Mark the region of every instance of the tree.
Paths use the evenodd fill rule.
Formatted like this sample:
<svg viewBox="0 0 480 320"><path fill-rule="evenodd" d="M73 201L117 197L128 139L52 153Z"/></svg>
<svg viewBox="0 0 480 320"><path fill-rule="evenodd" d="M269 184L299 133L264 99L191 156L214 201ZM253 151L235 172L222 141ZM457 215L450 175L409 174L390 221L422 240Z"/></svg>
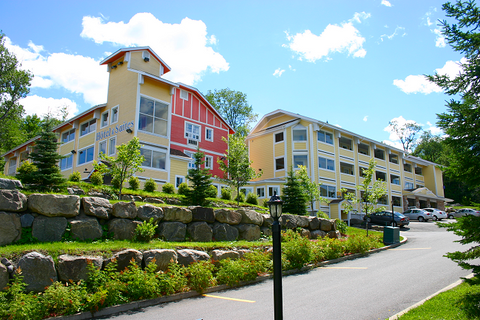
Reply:
<svg viewBox="0 0 480 320"><path fill-rule="evenodd" d="M374 159L370 159L368 168L363 170L363 181L361 185L356 186L356 188L360 193L360 197L358 197L353 193L348 193L346 189L342 189L342 193L345 193L344 197L347 201L343 203L343 208L349 212L358 206L360 206L360 212L364 212L367 219L369 218L372 213L380 211L384 208L380 207L377 207L378 201L387 194L385 181L377 180L372 183L375 174L376 162ZM368 222L367 224L367 237L368 235Z"/></svg>
<svg viewBox="0 0 480 320"><path fill-rule="evenodd" d="M249 158L248 149L242 136L236 135L230 135L228 140L222 136L222 140L228 143L228 148L224 156L218 159L217 162L224 174L223 178L220 179L236 190L238 195L242 186L247 185L249 181L260 177L262 174L261 172L257 174L251 166L252 162Z"/></svg>
<svg viewBox="0 0 480 320"><path fill-rule="evenodd" d="M100 154L100 158L101 162L94 161L94 168L103 174L108 173L112 176L112 178L118 182L119 198L121 197L124 182L134 175L137 172L142 172L144 171L141 166L145 159L140 150L141 146L138 138L135 137L127 143L117 146L117 157L108 156L103 153Z"/></svg>
<svg viewBox="0 0 480 320"><path fill-rule="evenodd" d="M209 189L211 185L211 175L208 168L203 167L205 162L204 160L205 154L197 149L197 152L193 154L195 164L195 168L189 169L188 172L187 178L191 183L192 185L185 196L190 204L199 205L206 205L206 199L209 194Z"/></svg>
<svg viewBox="0 0 480 320"><path fill-rule="evenodd" d="M306 206L308 200L306 195L302 186L302 182L298 176L294 171L291 166L287 174L286 181L284 185L282 198L284 202L282 210L291 214L304 215L307 211L307 204Z"/></svg>
<svg viewBox="0 0 480 320"><path fill-rule="evenodd" d="M299 169L296 173L299 179L305 195L307 201L310 205L311 210L314 211L314 202L319 201L323 203L327 203L330 201L320 196L320 183L316 183L311 180L308 174L306 166L299 165Z"/></svg>
<svg viewBox="0 0 480 320"><path fill-rule="evenodd" d="M415 143L415 137L423 128L414 121L408 121L401 125L397 120L393 120L389 122L389 126L393 132L397 135L402 144L404 151L410 152Z"/></svg>
<svg viewBox="0 0 480 320"><path fill-rule="evenodd" d="M249 131L249 124L256 121L257 115L253 113L253 108L248 103L246 94L239 91L230 90L229 88L218 90L214 90L214 92L208 91L205 97L210 103L222 116L225 120L239 135L246 136Z"/></svg>
<svg viewBox="0 0 480 320"><path fill-rule="evenodd" d="M454 4L447 2L442 7L448 17L456 19L456 23L451 24L444 20L440 22L445 39L454 50L464 54L464 59L459 63L460 71L458 75L452 78L443 74L427 75L428 79L443 89L446 94L453 97L446 104L448 111L437 115L439 119L437 123L448 136L445 141L452 151L449 168L456 176L471 185L479 185L480 181L480 126L478 126L480 119L479 101L480 89L480 35L478 31L480 26L480 13L475 1L458 1Z"/></svg>

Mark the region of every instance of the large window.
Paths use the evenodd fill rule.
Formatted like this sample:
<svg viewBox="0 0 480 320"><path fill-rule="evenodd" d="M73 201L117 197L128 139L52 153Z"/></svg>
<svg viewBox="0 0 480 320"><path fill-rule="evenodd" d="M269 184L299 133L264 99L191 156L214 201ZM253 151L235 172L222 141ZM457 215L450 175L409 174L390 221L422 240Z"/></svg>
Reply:
<svg viewBox="0 0 480 320"><path fill-rule="evenodd" d="M282 157L280 158L276 158L275 161L275 170L284 170L285 166L284 163L284 158Z"/></svg>
<svg viewBox="0 0 480 320"><path fill-rule="evenodd" d="M268 197L270 198L276 193L279 197L280 195L280 187L278 186L269 186L268 189Z"/></svg>
<svg viewBox="0 0 480 320"><path fill-rule="evenodd" d="M321 157L318 158L319 164L319 168L323 169L330 170L334 171L335 169L335 164L334 160Z"/></svg>
<svg viewBox="0 0 480 320"><path fill-rule="evenodd" d="M157 169L165 170L166 166L166 153L167 152L156 149L141 148L140 150L145 159L143 163L142 164L143 167L147 167Z"/></svg>
<svg viewBox="0 0 480 320"><path fill-rule="evenodd" d="M68 169L72 168L73 164L73 156L74 155L70 154L65 158L61 159L60 162L60 168L62 171Z"/></svg>
<svg viewBox="0 0 480 320"><path fill-rule="evenodd" d="M200 129L201 129L200 125L193 124L191 123L185 122L185 138L189 139L190 140L194 140L199 141L200 139Z"/></svg>
<svg viewBox="0 0 480 320"><path fill-rule="evenodd" d="M333 134L325 131L319 130L317 134L317 139L319 142L323 142L328 144L332 144L333 146Z"/></svg>
<svg viewBox="0 0 480 320"><path fill-rule="evenodd" d="M90 146L92 147L89 147L79 151L78 154L78 163L79 165L91 162L94 158L94 146Z"/></svg>
<svg viewBox="0 0 480 320"><path fill-rule="evenodd" d="M340 165L340 169L341 173L352 175L354 175L354 165L352 164L345 163L341 162Z"/></svg>
<svg viewBox="0 0 480 320"><path fill-rule="evenodd" d="M265 187L257 187L256 189L258 198L265 198Z"/></svg>
<svg viewBox="0 0 480 320"><path fill-rule="evenodd" d="M335 186L321 185L320 188L320 193L321 197L330 198L336 198L336 188Z"/></svg>
<svg viewBox="0 0 480 320"><path fill-rule="evenodd" d="M376 148L374 154L375 158L382 159L380 160L385 160L385 154L384 150Z"/></svg>
<svg viewBox="0 0 480 320"><path fill-rule="evenodd" d="M85 123L83 123L80 127L80 136L83 136L95 131L96 129L96 119L93 119L89 121Z"/></svg>
<svg viewBox="0 0 480 320"><path fill-rule="evenodd" d="M368 155L366 156L370 155L369 150L369 145L368 145L364 143L360 143L359 145L358 143L358 152L361 154Z"/></svg>
<svg viewBox="0 0 480 320"><path fill-rule="evenodd" d="M386 173L384 172L378 171L374 172L376 173L376 180L379 180L386 181Z"/></svg>
<svg viewBox="0 0 480 320"><path fill-rule="evenodd" d="M412 172L412 165L408 163L405 163L404 166L404 171L408 172Z"/></svg>
<svg viewBox="0 0 480 320"><path fill-rule="evenodd" d="M383 196L382 197L378 199L378 204L387 205L388 205L388 197L385 195Z"/></svg>
<svg viewBox="0 0 480 320"><path fill-rule="evenodd" d="M62 134L62 142L65 143L70 142L68 141L73 141L75 138L75 129L72 129Z"/></svg>
<svg viewBox="0 0 480 320"><path fill-rule="evenodd" d="M391 183L393 184L400 185L400 177L396 175L392 175L391 173L390 177L391 175Z"/></svg>
<svg viewBox="0 0 480 320"><path fill-rule="evenodd" d="M392 196L392 202L394 206L401 206L401 199L400 197Z"/></svg>
<svg viewBox="0 0 480 320"><path fill-rule="evenodd" d="M405 189L407 190L414 189L414 185L413 182L405 182Z"/></svg>
<svg viewBox="0 0 480 320"><path fill-rule="evenodd" d="M415 174L419 175L423 175L422 171L422 167L417 167L419 166L415 167Z"/></svg>
<svg viewBox="0 0 480 320"><path fill-rule="evenodd" d="M398 164L398 155L394 154L389 154L389 162L393 163Z"/></svg>
<svg viewBox="0 0 480 320"><path fill-rule="evenodd" d="M352 144L352 140L344 137L340 137L339 140L339 146L342 148L349 150L353 150Z"/></svg>
<svg viewBox="0 0 480 320"><path fill-rule="evenodd" d="M308 167L308 156L306 155L294 155L293 158L294 169L299 168L297 167L301 165L307 167Z"/></svg>
<svg viewBox="0 0 480 320"><path fill-rule="evenodd" d="M141 97L140 101L140 105L139 120L138 129L144 131L156 134L163 136L167 136L168 114L168 105L164 103L143 97Z"/></svg>
<svg viewBox="0 0 480 320"><path fill-rule="evenodd" d="M293 141L306 141L307 137L307 130L305 129L293 129Z"/></svg>
<svg viewBox="0 0 480 320"><path fill-rule="evenodd" d="M363 167L359 167L359 176L361 177L365 177L366 174L365 173L367 169L368 168Z"/></svg>

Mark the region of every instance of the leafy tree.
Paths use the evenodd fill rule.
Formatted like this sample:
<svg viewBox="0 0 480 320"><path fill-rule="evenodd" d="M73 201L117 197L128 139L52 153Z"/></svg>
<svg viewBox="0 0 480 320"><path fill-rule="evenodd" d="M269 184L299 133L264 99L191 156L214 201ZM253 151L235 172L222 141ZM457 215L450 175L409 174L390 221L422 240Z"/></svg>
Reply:
<svg viewBox="0 0 480 320"><path fill-rule="evenodd" d="M291 166L287 174L286 181L284 185L282 199L283 197L283 211L293 214L302 215L306 214L307 210L307 204L306 206L308 200L303 188L301 179L297 175Z"/></svg>
<svg viewBox="0 0 480 320"><path fill-rule="evenodd" d="M343 202L343 208L348 212L360 206L360 212L364 212L367 218L373 213L381 211L383 207L377 207L378 201L387 194L385 181L377 180L372 183L375 174L376 162L374 159L370 159L368 168L363 170L363 183L355 188L360 192L361 196L357 197L355 193L348 193L346 189L342 189L342 193L344 193L344 198L349 201ZM368 235L368 222L367 224L367 237Z"/></svg>
<svg viewBox="0 0 480 320"><path fill-rule="evenodd" d="M448 147L445 143L444 138L437 135L433 135L430 131L424 131L419 139L416 147L412 153L413 156L419 157L425 160L433 162L439 164L443 166L447 166L449 161L449 152Z"/></svg>
<svg viewBox="0 0 480 320"><path fill-rule="evenodd" d="M236 190L238 196L241 186L247 185L249 181L260 177L263 173L255 173L255 170L251 166L252 162L249 158L248 149L242 136L236 135L231 135L228 140L222 136L222 140L228 143L228 148L223 157L217 160L221 170L224 172L224 176L220 179Z"/></svg>
<svg viewBox="0 0 480 320"><path fill-rule="evenodd" d="M209 195L209 189L211 185L211 175L208 168L203 167L205 162L204 159L205 154L197 149L197 152L193 154L195 164L195 168L188 170L187 179L192 183L191 187L186 194L186 198L189 203L196 205L206 205L206 199Z"/></svg>
<svg viewBox="0 0 480 320"><path fill-rule="evenodd" d="M145 171L140 167L145 160L140 151L141 145L138 138L135 137L127 143L117 146L117 157L108 156L102 153L100 155L101 162L94 161L94 168L103 174L108 173L115 179L118 181L119 197L121 196L124 182L134 175L137 172L141 172Z"/></svg>
<svg viewBox="0 0 480 320"><path fill-rule="evenodd" d="M402 144L404 151L410 152L415 143L415 137L422 129L422 127L413 121L407 121L404 125L400 124L397 120L389 121L389 126L394 133L398 136Z"/></svg>
<svg viewBox="0 0 480 320"><path fill-rule="evenodd" d="M475 1L460 1L453 4L449 2L444 4L442 8L445 12L447 17L454 18L457 22L451 24L444 20L440 22L445 39L454 50L463 54L465 58L460 61L460 73L454 78L436 73L432 75L427 76L429 80L443 89L446 94L453 97L447 103L447 112L438 114L438 124L448 136L445 141L452 151L449 166L452 173L470 185L480 185L480 128L478 124L480 120L479 100L480 88L480 35L478 31L480 27L480 13Z"/></svg>
<svg viewBox="0 0 480 320"><path fill-rule="evenodd" d="M253 113L253 108L248 103L246 94L239 91L230 90L229 88L218 90L208 91L205 97L210 103L222 116L225 120L239 135L246 136L249 131L249 124L256 121L257 115Z"/></svg>
<svg viewBox="0 0 480 320"><path fill-rule="evenodd" d="M303 188L304 194L309 204L312 211L314 210L314 202L319 201L323 203L327 203L330 201L320 196L320 183L316 183L311 180L308 174L306 166L300 165L298 170L296 174L300 180L302 188Z"/></svg>

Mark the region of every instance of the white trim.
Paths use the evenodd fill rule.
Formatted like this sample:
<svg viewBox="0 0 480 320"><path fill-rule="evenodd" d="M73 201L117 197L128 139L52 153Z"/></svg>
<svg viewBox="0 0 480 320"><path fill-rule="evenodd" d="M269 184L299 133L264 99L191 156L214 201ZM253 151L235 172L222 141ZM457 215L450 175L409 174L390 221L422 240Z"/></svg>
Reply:
<svg viewBox="0 0 480 320"><path fill-rule="evenodd" d="M117 144L117 136L113 136L108 139L108 149L107 149L109 157L110 156L112 156L116 154L116 147L114 148L115 152L111 153L110 150L111 152L111 141L114 140L115 140L115 147Z"/></svg>
<svg viewBox="0 0 480 320"><path fill-rule="evenodd" d="M255 188L255 193L256 191L257 196L259 199L263 199L266 198L266 187L264 186L259 186ZM259 188L260 189L263 189L263 196L260 196L258 193Z"/></svg>
<svg viewBox="0 0 480 320"><path fill-rule="evenodd" d="M205 127L205 139L206 141L210 141L213 142L214 140L214 130L213 128ZM211 131L211 139L208 138L208 134L206 133L209 131Z"/></svg>
<svg viewBox="0 0 480 320"><path fill-rule="evenodd" d="M112 111L110 115L109 114L110 118L110 125L111 125L118 122L119 116L119 105L117 104L116 106L112 107L109 111L111 110ZM112 120L114 120L113 117L113 110L116 109L117 111L117 117L115 121Z"/></svg>
<svg viewBox="0 0 480 320"><path fill-rule="evenodd" d="M106 127L110 125L110 110L106 110L108 111L103 112L100 117L100 127L102 130L105 126ZM103 122L103 118L106 113L107 115L107 122L104 126Z"/></svg>
<svg viewBox="0 0 480 320"><path fill-rule="evenodd" d="M72 153L69 153L62 156L66 157L62 159L61 158L59 166L61 171L71 170L73 168L74 158ZM72 157L72 162L70 167L67 167L62 169L61 165L61 161L67 159L69 158L67 157Z"/></svg>
<svg viewBox="0 0 480 320"><path fill-rule="evenodd" d="M182 181L179 185L184 182L186 181L186 180L185 176L181 175L175 175L175 188L178 189L177 183L177 179L180 178L182 179Z"/></svg>
<svg viewBox="0 0 480 320"><path fill-rule="evenodd" d="M277 172L281 171L285 171L286 166L285 165L285 158L287 157L283 156L278 156L280 157L275 157L274 160L274 171ZM281 169L277 169L277 162L276 164L277 159L281 159L281 157L284 161L283 166L285 166Z"/></svg>
<svg viewBox="0 0 480 320"><path fill-rule="evenodd" d="M97 119L93 118L91 118L81 123L79 127L79 139L87 136L91 134L96 132L97 124L98 126ZM95 129L83 135L82 134L82 127L84 124L92 122L93 121L95 121ZM89 129L91 125L92 124L89 124Z"/></svg>
<svg viewBox="0 0 480 320"><path fill-rule="evenodd" d="M88 146L87 146L77 151L77 166L88 164L93 162L96 157L95 156L95 144L93 144ZM93 148L93 159L91 161L87 161L82 163L78 162L80 161L80 153L83 151L85 151L91 148ZM86 160L86 155L85 158Z"/></svg>
<svg viewBox="0 0 480 320"><path fill-rule="evenodd" d="M102 144L105 144L105 150L104 154L107 155L108 153L108 146L107 139L105 139L100 141L99 140L98 147L98 156L99 158L101 149L100 145Z"/></svg>
<svg viewBox="0 0 480 320"><path fill-rule="evenodd" d="M213 170L213 156L207 155L205 155L205 168L212 170ZM207 159L210 159L210 166L207 166Z"/></svg>

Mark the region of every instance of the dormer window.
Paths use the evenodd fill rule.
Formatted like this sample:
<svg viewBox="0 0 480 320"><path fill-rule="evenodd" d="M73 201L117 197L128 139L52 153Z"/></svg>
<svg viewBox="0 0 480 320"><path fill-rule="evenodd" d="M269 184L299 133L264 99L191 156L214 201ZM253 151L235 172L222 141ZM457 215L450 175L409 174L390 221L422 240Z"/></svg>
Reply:
<svg viewBox="0 0 480 320"><path fill-rule="evenodd" d="M295 128L297 129L293 129L293 141L306 141L307 139L307 130L304 128Z"/></svg>

